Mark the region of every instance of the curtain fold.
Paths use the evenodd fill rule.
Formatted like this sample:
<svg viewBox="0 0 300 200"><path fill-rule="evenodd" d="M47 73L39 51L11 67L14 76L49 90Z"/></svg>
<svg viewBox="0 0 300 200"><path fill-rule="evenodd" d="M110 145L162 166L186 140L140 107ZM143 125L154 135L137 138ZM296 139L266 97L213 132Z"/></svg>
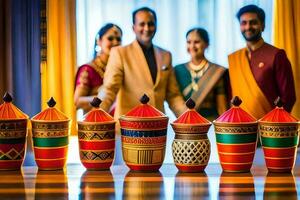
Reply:
<svg viewBox="0 0 300 200"><path fill-rule="evenodd" d="M12 73L13 89L14 103L24 112L30 116L34 115L40 111L40 66L40 30L40 0L11 0L11 13L12 17L11 19L12 63Z"/></svg>
<svg viewBox="0 0 300 200"><path fill-rule="evenodd" d="M300 119L300 89L299 91L300 83L300 1L294 0L275 0L274 7L274 33L273 37L274 41L274 45L285 50L290 61L292 65L296 91L296 102L292 111L293 115Z"/></svg>
<svg viewBox="0 0 300 200"><path fill-rule="evenodd" d="M11 48L11 13L10 2L5 0L0 0L0 97L2 97L6 91L12 93L12 88L13 86L12 81L12 77ZM2 102L1 98L0 102Z"/></svg>
<svg viewBox="0 0 300 200"><path fill-rule="evenodd" d="M72 119L72 134L76 134L75 127L76 122L75 113L75 107L73 98L74 92L74 78L76 62L76 46L75 17L75 0L48 0L47 3L47 61L41 64L42 100L42 107L43 109L47 107L46 103L50 97L54 97L57 103L56 107Z"/></svg>

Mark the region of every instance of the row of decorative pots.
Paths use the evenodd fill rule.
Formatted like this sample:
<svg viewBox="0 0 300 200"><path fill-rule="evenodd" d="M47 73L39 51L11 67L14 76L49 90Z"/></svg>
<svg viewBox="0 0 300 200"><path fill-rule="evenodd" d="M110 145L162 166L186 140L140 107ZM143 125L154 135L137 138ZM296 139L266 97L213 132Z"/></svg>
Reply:
<svg viewBox="0 0 300 200"><path fill-rule="evenodd" d="M244 172L249 171L252 165L258 138L260 138L265 157L267 167L269 171L291 171L294 165L298 143L298 121L283 109L280 99L276 101L276 108L258 121L240 107L241 101L237 96L232 101L232 107L213 122L215 129L218 152L221 165L224 171L235 172ZM122 149L124 161L131 170L148 171L154 171L160 168L164 160L167 136L168 117L155 108L148 104L149 98L145 95L140 99L141 103L119 119L121 128ZM190 98L186 103L188 109L176 120L171 125L175 132L175 138L172 144L173 157L176 167L182 172L196 172L203 171L207 165L210 157L210 143L207 136L211 123L194 110L195 104ZM115 122L113 118L99 107L101 100L96 97L91 104L94 108L86 114L84 120L78 123L78 136L81 162L88 170L98 170L109 169L113 162L115 149ZM32 125L32 136L35 159L39 169L49 170L60 169L65 166L68 148L69 120L65 115L55 108L55 102L52 97L48 103L49 108L38 114L31 119ZM20 169L24 156L28 116L23 113L11 103L12 97L7 93L3 98L4 102L0 107L0 169Z"/></svg>

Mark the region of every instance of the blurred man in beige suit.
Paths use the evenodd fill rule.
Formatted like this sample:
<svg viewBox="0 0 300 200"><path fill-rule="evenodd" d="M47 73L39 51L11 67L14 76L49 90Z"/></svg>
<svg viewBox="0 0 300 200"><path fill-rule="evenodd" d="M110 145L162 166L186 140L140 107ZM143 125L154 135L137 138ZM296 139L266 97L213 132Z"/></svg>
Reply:
<svg viewBox="0 0 300 200"><path fill-rule="evenodd" d="M102 100L101 107L107 111L118 96L116 102L115 119L116 119L125 114L134 107L140 104L139 100L145 92L150 98L149 104L164 112L164 101L167 101L171 109L177 116L185 110L185 104L178 88L172 65L171 53L152 44L152 40L156 32L156 15L154 11L147 7L143 7L133 12L133 30L136 35L136 40L127 46L112 48L104 77L104 85L103 89L99 94L99 96Z"/></svg>

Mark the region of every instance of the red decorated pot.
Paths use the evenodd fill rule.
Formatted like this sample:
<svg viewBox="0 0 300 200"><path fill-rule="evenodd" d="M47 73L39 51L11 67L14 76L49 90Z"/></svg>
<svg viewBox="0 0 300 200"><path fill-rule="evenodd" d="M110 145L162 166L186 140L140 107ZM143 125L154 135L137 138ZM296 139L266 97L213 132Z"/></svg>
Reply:
<svg viewBox="0 0 300 200"><path fill-rule="evenodd" d="M101 100L95 97L91 103L94 108L89 112L85 116L84 120L82 122L78 122L78 135L79 143L80 159L85 168L89 170L104 170L109 169L112 164L114 158L115 148L115 122L113 118L99 107Z"/></svg>
<svg viewBox="0 0 300 200"><path fill-rule="evenodd" d="M165 154L167 132L168 118L161 112L152 106L148 104L149 99L145 94L141 99L142 104L134 108L125 115L121 116L119 120L120 121L121 131L122 147L123 157L126 164L131 170L148 171L154 171L158 170L161 166L163 162Z"/></svg>
<svg viewBox="0 0 300 200"><path fill-rule="evenodd" d="M40 170L55 170L64 168L67 158L68 147L69 141L69 119L62 113L54 107L56 103L52 97L48 102L48 108L35 116L31 119L32 125L32 136L34 151L35 160L37 165Z"/></svg>
<svg viewBox="0 0 300 200"><path fill-rule="evenodd" d="M16 170L20 169L23 162L25 156L25 152L28 116L23 113L16 107L12 103L12 97L7 93L3 96L4 103L0 105L0 170Z"/></svg>
<svg viewBox="0 0 300 200"><path fill-rule="evenodd" d="M290 172L293 168L295 164L297 153L297 149L299 137L298 128L299 123L298 120L285 111L282 105L280 98L275 101L276 108L269 112L264 117L259 120L259 129L262 146L263 148L266 165L269 171L274 172Z"/></svg>
<svg viewBox="0 0 300 200"><path fill-rule="evenodd" d="M203 171L206 167L208 163L210 156L210 143L208 138L207 133L211 124L208 120L204 118L194 109L195 105L194 100L190 99L185 103L189 109L185 112L176 120L171 124L174 130L175 134L175 138L172 144L172 153L175 165L180 171L185 172L199 172Z"/></svg>
<svg viewBox="0 0 300 200"><path fill-rule="evenodd" d="M232 101L232 107L213 122L215 129L217 146L220 163L224 171L231 172L248 172L252 166L257 144L257 134L258 124L255 118L246 112L241 108L239 106L242 102L238 97L234 97Z"/></svg>

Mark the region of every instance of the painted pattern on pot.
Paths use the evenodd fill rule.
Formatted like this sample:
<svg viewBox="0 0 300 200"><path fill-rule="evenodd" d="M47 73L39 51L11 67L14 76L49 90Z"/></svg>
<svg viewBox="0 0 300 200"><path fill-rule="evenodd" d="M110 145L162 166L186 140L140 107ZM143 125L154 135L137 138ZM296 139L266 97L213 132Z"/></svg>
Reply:
<svg viewBox="0 0 300 200"><path fill-rule="evenodd" d="M3 99L4 103L0 105L0 170L15 170L20 169L24 159L25 155L27 128L28 116L25 114L12 104L12 98L9 93L5 93Z"/></svg>
<svg viewBox="0 0 300 200"><path fill-rule="evenodd" d="M248 172L252 166L257 144L257 134L258 124L255 118L243 110L239 106L242 102L240 98L236 96L231 100L232 106L229 110L224 113L217 119L213 122L215 130L218 153L220 162L223 170L229 172Z"/></svg>
<svg viewBox="0 0 300 200"><path fill-rule="evenodd" d="M195 103L192 99L188 99L186 103L188 110L181 115L178 119L171 123L173 129L175 133L175 138L172 144L172 153L175 165L180 171L185 172L200 172L204 170L208 163L210 156L210 143L207 136L207 133L211 124L208 120L203 117L194 109Z"/></svg>
<svg viewBox="0 0 300 200"><path fill-rule="evenodd" d="M276 107L259 120L259 127L260 137L264 153L266 165L269 171L274 172L289 172L293 169L296 159L297 153L297 149L299 137L299 123L297 119L284 110L283 105L279 97L275 102Z"/></svg>
<svg viewBox="0 0 300 200"><path fill-rule="evenodd" d="M89 170L105 170L109 169L112 164L114 158L115 148L115 122L112 116L111 116L99 107L101 101L99 98L95 97L91 103L93 109L85 115L83 122L78 122L78 135L79 143L80 159L85 168Z"/></svg>
<svg viewBox="0 0 300 200"><path fill-rule="evenodd" d="M142 104L137 106L130 111L125 115L121 116L119 120L120 122L121 130L122 148L123 158L126 164L131 170L148 171L154 171L158 170L161 166L163 162L165 154L167 132L168 118L161 112L152 106L148 104L149 100L148 96L144 95L140 100Z"/></svg>
<svg viewBox="0 0 300 200"><path fill-rule="evenodd" d="M47 103L49 107L40 113L36 115L31 119L32 125L32 136L34 151L35 160L37 165L40 170L52 170L61 169L65 166L67 158L68 147L69 141L69 119L61 112L54 107L56 103L52 97Z"/></svg>

